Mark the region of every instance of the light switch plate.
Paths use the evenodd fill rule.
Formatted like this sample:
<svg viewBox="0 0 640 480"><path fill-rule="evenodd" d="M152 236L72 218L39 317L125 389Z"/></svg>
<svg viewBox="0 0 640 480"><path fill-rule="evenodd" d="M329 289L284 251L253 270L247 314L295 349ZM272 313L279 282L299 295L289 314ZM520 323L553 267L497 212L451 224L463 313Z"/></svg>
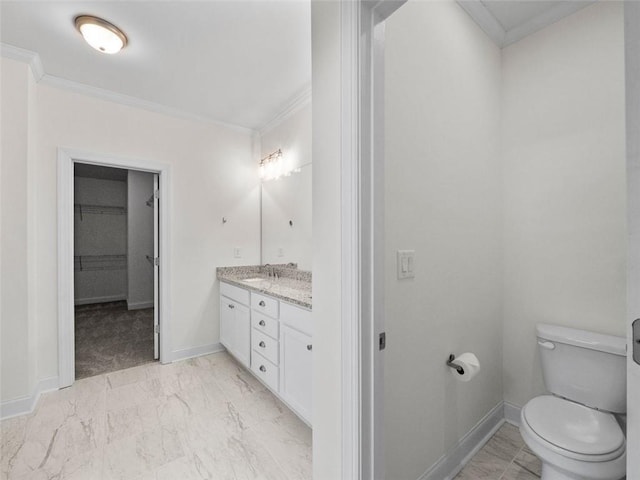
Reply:
<svg viewBox="0 0 640 480"><path fill-rule="evenodd" d="M236 246L233 250L234 254L234 258L241 258L241 248L237 247Z"/></svg>
<svg viewBox="0 0 640 480"><path fill-rule="evenodd" d="M284 255L284 251L283 247L279 247L277 250L277 256L279 257L283 257Z"/></svg>
<svg viewBox="0 0 640 480"><path fill-rule="evenodd" d="M399 279L415 278L415 250L397 250L397 274Z"/></svg>

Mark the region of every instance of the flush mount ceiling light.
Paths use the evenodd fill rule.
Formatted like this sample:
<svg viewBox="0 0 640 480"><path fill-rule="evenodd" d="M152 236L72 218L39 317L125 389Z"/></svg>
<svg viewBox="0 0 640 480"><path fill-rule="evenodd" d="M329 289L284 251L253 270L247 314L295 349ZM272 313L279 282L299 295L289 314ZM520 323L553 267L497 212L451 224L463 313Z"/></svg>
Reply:
<svg viewBox="0 0 640 480"><path fill-rule="evenodd" d="M127 45L127 38L123 31L106 20L94 16L86 15L81 15L76 17L74 21L76 28L82 35L86 42L95 49L103 53L114 54L118 52Z"/></svg>

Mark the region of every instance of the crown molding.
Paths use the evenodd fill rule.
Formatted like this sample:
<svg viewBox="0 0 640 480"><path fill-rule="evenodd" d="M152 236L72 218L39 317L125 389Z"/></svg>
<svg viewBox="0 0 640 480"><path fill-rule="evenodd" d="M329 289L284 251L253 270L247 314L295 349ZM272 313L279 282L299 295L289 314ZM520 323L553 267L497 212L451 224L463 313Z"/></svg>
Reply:
<svg viewBox="0 0 640 480"><path fill-rule="evenodd" d="M27 63L36 82L107 101L182 119L207 123L242 133L250 135L256 133L253 129L232 124L195 114L171 107L109 90L66 79L45 73L38 53L0 42L0 53L3 57Z"/></svg>
<svg viewBox="0 0 640 480"><path fill-rule="evenodd" d="M480 0L457 0L457 2L462 9L466 11L469 16L474 20L487 35L492 40L500 47L503 47L505 38L507 33L505 30L495 17L485 6Z"/></svg>
<svg viewBox="0 0 640 480"><path fill-rule="evenodd" d="M518 41L529 35L534 33L596 2L593 0L584 0L582 1L575 1L560 3L548 10L543 12L525 23L507 31L502 46L505 47Z"/></svg>
<svg viewBox="0 0 640 480"><path fill-rule="evenodd" d="M43 66L39 55L35 52L4 43L0 43L0 54L4 57L28 64L30 68L35 81L38 82L43 78L44 74Z"/></svg>
<svg viewBox="0 0 640 480"><path fill-rule="evenodd" d="M274 117L258 129L258 134L261 136L277 126L309 104L311 103L312 91L311 83L300 92L291 98L282 105L284 105Z"/></svg>
<svg viewBox="0 0 640 480"><path fill-rule="evenodd" d="M457 0L457 2L492 40L501 48L508 46L576 12L581 9L593 4L596 0L576 0L569 2L563 2L545 11L522 24L509 30L505 30L495 17L485 6L481 0Z"/></svg>

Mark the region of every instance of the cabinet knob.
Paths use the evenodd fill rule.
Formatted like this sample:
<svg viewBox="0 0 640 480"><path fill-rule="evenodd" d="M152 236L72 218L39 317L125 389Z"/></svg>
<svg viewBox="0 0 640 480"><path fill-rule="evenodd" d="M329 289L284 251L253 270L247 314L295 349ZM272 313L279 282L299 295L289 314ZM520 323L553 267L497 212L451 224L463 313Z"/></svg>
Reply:
<svg viewBox="0 0 640 480"><path fill-rule="evenodd" d="M265 342L264 341L260 341L259 344L259 345L261 348L265 348L266 346Z"/></svg>
<svg viewBox="0 0 640 480"><path fill-rule="evenodd" d="M262 307L263 307L267 304L262 300L261 300L258 305Z"/></svg>
<svg viewBox="0 0 640 480"><path fill-rule="evenodd" d="M308 344L310 345L306 345L308 346L306 347L308 351L312 351L312 344Z"/></svg>
<svg viewBox="0 0 640 480"><path fill-rule="evenodd" d="M266 372L266 367L263 365L262 364L259 368L260 371L262 372Z"/></svg>
<svg viewBox="0 0 640 480"><path fill-rule="evenodd" d="M229 303L228 308L233 309L236 307L232 304L230 304Z"/></svg>
<svg viewBox="0 0 640 480"><path fill-rule="evenodd" d="M266 322L264 320L260 320L259 323L259 325L264 327L265 325L266 327Z"/></svg>

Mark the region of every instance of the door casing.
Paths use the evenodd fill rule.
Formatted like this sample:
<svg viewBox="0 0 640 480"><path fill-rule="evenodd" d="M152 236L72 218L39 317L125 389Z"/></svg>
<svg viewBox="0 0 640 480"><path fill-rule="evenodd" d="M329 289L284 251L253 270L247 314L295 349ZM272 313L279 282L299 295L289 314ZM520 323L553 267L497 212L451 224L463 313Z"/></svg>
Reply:
<svg viewBox="0 0 640 480"><path fill-rule="evenodd" d="M75 380L74 305L74 162L148 172L159 175L160 189L160 222L159 235L161 268L159 274L159 292L158 307L160 318L160 363L168 363L172 361L171 339L170 293L171 268L170 245L170 220L169 211L171 187L171 165L158 162L64 148L58 148L58 168L57 172L58 202L57 208L58 218L58 332L59 389L72 385Z"/></svg>

